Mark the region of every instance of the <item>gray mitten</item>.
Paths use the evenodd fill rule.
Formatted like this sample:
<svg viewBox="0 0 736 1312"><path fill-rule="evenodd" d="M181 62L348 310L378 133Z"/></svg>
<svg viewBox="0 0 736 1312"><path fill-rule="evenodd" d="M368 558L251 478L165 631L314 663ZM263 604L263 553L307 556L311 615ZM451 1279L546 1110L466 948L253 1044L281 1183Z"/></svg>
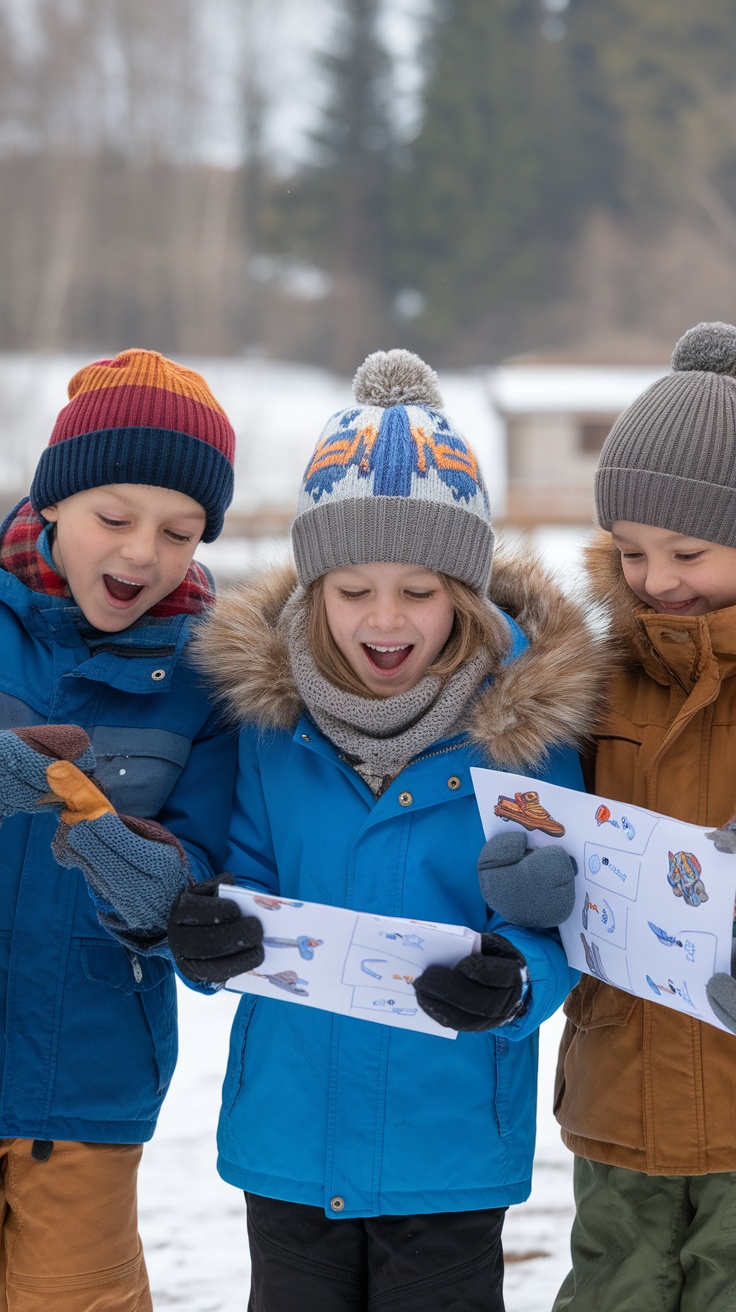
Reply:
<svg viewBox="0 0 736 1312"><path fill-rule="evenodd" d="M733 818L724 825L715 830L706 832L705 837L713 842L716 849L720 852L726 854L732 854L736 853L736 818Z"/></svg>
<svg viewBox="0 0 736 1312"><path fill-rule="evenodd" d="M712 1009L719 1020L732 1032L736 1034L736 980L728 973L716 973L711 977L706 986L707 996Z"/></svg>
<svg viewBox="0 0 736 1312"><path fill-rule="evenodd" d="M34 812L42 805L60 804L50 788L46 772L51 763L60 759L74 763L85 774L91 774L97 763L86 732L75 725L40 725L0 731L0 820L21 812Z"/></svg>
<svg viewBox="0 0 736 1312"><path fill-rule="evenodd" d="M55 858L62 866L80 868L96 898L106 905L99 910L113 909L127 928L155 936L165 930L171 906L180 890L186 885L189 868L186 853L173 836L155 822L108 813L91 820L84 820L72 826L60 822L52 846Z"/></svg>
<svg viewBox="0 0 736 1312"><path fill-rule="evenodd" d="M510 923L527 928L549 928L559 925L569 918L574 908L577 864L560 846L529 847L525 833L512 831L493 835L483 846L478 861L478 868L481 891L486 903Z"/></svg>

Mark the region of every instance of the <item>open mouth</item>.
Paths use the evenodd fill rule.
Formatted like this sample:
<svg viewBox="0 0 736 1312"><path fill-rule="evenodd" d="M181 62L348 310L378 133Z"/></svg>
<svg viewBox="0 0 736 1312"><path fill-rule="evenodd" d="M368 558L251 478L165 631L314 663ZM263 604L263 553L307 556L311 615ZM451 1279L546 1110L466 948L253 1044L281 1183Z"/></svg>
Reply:
<svg viewBox="0 0 736 1312"><path fill-rule="evenodd" d="M363 643L363 648L371 665L380 673L392 673L401 668L410 655L413 649L413 644L408 644L397 646L380 646L375 644Z"/></svg>
<svg viewBox="0 0 736 1312"><path fill-rule="evenodd" d="M678 602L666 602L659 600L657 603L662 613L676 613L687 610L691 606L699 599L695 598L690 598L686 600Z"/></svg>
<svg viewBox="0 0 736 1312"><path fill-rule="evenodd" d="M121 577L108 574L103 574L103 581L106 589L111 598L120 603L132 603L141 593L145 585L127 580Z"/></svg>

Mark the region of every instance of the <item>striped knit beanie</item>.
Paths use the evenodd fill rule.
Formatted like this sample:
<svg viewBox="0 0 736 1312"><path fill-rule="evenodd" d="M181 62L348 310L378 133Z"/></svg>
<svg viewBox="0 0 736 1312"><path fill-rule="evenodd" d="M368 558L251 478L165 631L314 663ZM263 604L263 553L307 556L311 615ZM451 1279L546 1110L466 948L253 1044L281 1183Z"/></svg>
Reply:
<svg viewBox="0 0 736 1312"><path fill-rule="evenodd" d="M603 447L595 480L596 511L600 525L609 530L615 521L640 523L723 545L736 547L736 326L717 322L698 324L677 342L672 358L672 373L654 383L618 417Z"/></svg>
<svg viewBox="0 0 736 1312"><path fill-rule="evenodd" d="M352 564L366 564L377 561L411 563L461 579L481 594L486 590L490 577L494 541L488 496L474 454L443 413L436 375L419 357L403 349L370 354L355 375L353 390L357 404L330 417L304 475L292 537L297 573L304 587L329 570Z"/></svg>
<svg viewBox="0 0 736 1312"><path fill-rule="evenodd" d="M143 484L177 490L196 500L206 512L205 543L218 537L233 491L234 431L201 375L149 350L130 349L113 358L88 364L75 374L68 386L69 404L62 409L36 470L30 492L30 501L36 511L83 490L111 484Z"/></svg>

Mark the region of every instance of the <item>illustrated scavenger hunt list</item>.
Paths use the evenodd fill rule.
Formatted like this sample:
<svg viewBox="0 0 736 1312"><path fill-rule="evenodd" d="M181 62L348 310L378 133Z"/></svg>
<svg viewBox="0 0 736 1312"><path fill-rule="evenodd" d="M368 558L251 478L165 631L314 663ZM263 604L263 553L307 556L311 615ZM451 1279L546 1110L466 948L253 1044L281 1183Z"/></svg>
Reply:
<svg viewBox="0 0 736 1312"><path fill-rule="evenodd" d="M412 982L430 964L453 965L480 947L480 934L465 927L381 916L312 902L305 902L222 884L219 895L236 900L243 915L255 915L263 922L265 961L255 970L237 976L227 982L227 989L278 999L401 1028L406 1028L453 1039L457 1032L437 1024L418 1006Z"/></svg>
<svg viewBox="0 0 736 1312"><path fill-rule="evenodd" d="M633 994L725 1029L708 1004L705 985L714 972L731 973L736 882L736 855L718 852L709 836L713 832L648 810L590 794L585 794L523 776L475 768L471 772L486 838L511 826L525 829L533 846L560 843L578 864L574 913L559 929L570 966Z"/></svg>

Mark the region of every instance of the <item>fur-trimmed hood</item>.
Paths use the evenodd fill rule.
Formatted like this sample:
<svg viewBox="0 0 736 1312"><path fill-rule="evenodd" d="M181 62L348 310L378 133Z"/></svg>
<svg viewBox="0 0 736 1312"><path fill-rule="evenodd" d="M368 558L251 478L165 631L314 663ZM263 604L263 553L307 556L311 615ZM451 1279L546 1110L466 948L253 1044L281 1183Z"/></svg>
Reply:
<svg viewBox="0 0 736 1312"><path fill-rule="evenodd" d="M496 550L489 596L492 602L515 619L530 644L517 659L505 664L499 651L492 682L485 686L473 705L469 734L499 765L519 772L534 766L554 747L583 746L601 713L603 680L611 673L605 643L590 630L583 607L565 595L534 556L527 552L514 552L502 546ZM191 642L195 661L209 679L233 723L255 722L265 729L293 729L303 708L291 671L286 635L278 622L285 605L297 586L295 569L291 564L270 569L253 580L221 593L212 614Z"/></svg>
<svg viewBox="0 0 736 1312"><path fill-rule="evenodd" d="M585 549L584 558L589 594L593 605L600 610L611 633L615 635L616 646L630 658L638 659L641 652L641 635L636 616L649 609L629 588L623 573L620 551L615 547L610 532L599 529Z"/></svg>

